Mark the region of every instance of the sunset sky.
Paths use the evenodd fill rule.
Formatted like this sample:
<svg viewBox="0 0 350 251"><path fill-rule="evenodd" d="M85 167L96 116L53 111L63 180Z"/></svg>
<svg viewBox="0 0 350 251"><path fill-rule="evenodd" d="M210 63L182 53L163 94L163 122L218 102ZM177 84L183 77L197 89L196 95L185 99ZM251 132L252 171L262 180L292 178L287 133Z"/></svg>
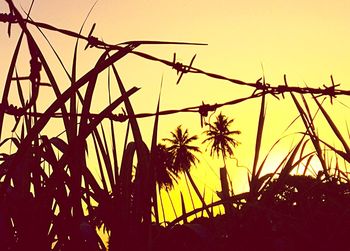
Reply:
<svg viewBox="0 0 350 251"><path fill-rule="evenodd" d="M175 1L153 0L101 0L96 3L82 33L87 36L93 24L97 23L93 35L106 42L112 44L133 40L151 40L196 42L208 44L207 46L142 45L137 50L171 61L175 52L180 63L188 64L193 56L197 54L193 67L248 82L254 82L264 75L267 82L274 86L283 84L283 74L287 75L289 85L318 87L329 86L331 73L341 89L350 89L350 77L349 73L350 59L350 0L291 1L269 0L240 1L218 0L214 1L196 0L179 0ZM127 89L137 85L142 89L131 98L136 113L155 111L161 81L163 77L163 87L161 99L161 110L181 108L200 105L202 101L210 104L221 103L250 95L254 89L195 74L185 74L178 86L176 71L164 65L131 55L115 64ZM247 190L247 170L252 168L260 103L258 99L220 109L212 116L212 120L221 111L226 115L235 119L232 129L243 131L237 138L242 144L236 149L235 156L242 167L237 167L235 161L228 160L228 168L233 180L235 192ZM271 170L301 136L297 132L303 132L302 122L298 120L288 131L284 132L287 127L297 116L297 111L289 95L278 100L271 96L267 97L267 114L262 146L262 158L278 138L288 135L272 153L269 162ZM78 32L88 12L95 2L90 0L36 0L30 16L36 21L48 23L54 26ZM205 186L209 199L215 191L220 189L218 175L223 161L211 158L207 153L199 157L201 163L191 171L201 190ZM181 123L190 133L199 135L198 145L204 140L199 115L190 113L165 116L160 118L159 140L167 136ZM7 35L7 24L0 23L0 42L1 46L0 81L4 82L19 30L13 25L11 39ZM75 40L47 30L46 34L69 70L71 66ZM329 100L324 103L340 127L346 131L344 114L350 112L345 105L350 105L346 98L338 97L331 107ZM78 63L80 77L95 64L101 51L94 49L84 50L85 44L82 40ZM69 84L47 44L35 28L31 28L35 37L52 65L57 65L56 76L61 82L60 87L64 90ZM106 83L102 80L95 97L94 110L99 111L107 104L106 93ZM141 119L140 124L145 142L150 145L153 119ZM28 10L31 1L25 0L13 1L19 9ZM329 134L319 121L321 138L328 138ZM0 3L1 13L8 12L6 1ZM49 94L40 101L44 104L51 101ZM28 57L22 54L23 65L27 64ZM25 75L26 67L18 70Z"/></svg>

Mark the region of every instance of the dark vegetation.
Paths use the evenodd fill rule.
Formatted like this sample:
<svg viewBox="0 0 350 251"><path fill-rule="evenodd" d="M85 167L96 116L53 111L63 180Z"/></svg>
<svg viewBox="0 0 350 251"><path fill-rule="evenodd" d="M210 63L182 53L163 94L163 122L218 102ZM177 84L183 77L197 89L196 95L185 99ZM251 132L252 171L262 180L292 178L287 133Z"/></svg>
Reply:
<svg viewBox="0 0 350 251"><path fill-rule="evenodd" d="M33 21L28 13L24 18L10 0L6 0L10 11L0 14L0 21L8 26L8 36L13 26L19 26L21 30L3 88L3 95L0 108L1 147L10 146L11 151L1 151L0 180L0 250L107 250L97 228L108 232L108 250L329 250L344 250L350 226L349 174L346 170L346 163L350 161L350 147L328 113L322 106L323 98L329 96L331 100L341 94L348 95L349 91L338 89L331 77L331 87L315 88L303 88L289 86L286 79L284 85L273 87L260 78L256 83L249 83L206 72L192 67L193 59L189 66L173 61L165 60L134 50L144 44L192 44L152 41L134 41L111 45L103 42L92 36L93 28L87 37L75 32L59 29L47 24ZM114 63L130 53L146 59L159 62L175 69L179 75L178 84L184 73L203 74L211 78L220 79L255 90L252 95L220 104L204 104L179 110L161 111L159 103L154 114L135 114L129 97L138 91L136 87L126 90ZM266 95L281 96L290 96L305 126L302 136L273 173L262 174L266 157L259 162L265 115L265 99ZM249 175L249 192L234 195L230 178L227 173L226 159L234 156L234 149L239 143L236 138L240 131L231 129L234 120L220 113L212 123L206 123L207 114L227 105L233 105L257 98L261 100L253 166ZM179 112L191 112L200 114L207 138L203 141L212 156L222 156L223 166L220 170L221 191L217 192L220 200L213 202L206 202L190 172L190 167L197 163L201 150L196 144L197 136L191 136L188 130L180 126L168 138L158 142L157 137L158 121L161 115ZM43 33L48 29L76 38L71 72L63 66L71 85L62 92L51 69L27 26L35 27ZM160 222L158 207L160 190L172 188L180 173L184 174L202 205L189 212L182 197L182 215L172 222ZM98 76L106 70L115 78L121 95L114 100L109 96L110 104L98 113L91 113L91 106ZM89 47L101 50L101 55L94 67L78 79L76 71L78 44L82 40ZM319 137L314 122L317 113L324 117L342 148L336 148ZM20 49L24 44L28 44L30 73L26 76L18 76L16 65ZM148 146L143 140L137 119L149 116L154 117L154 128L152 140ZM37 104L39 91L44 86L51 88L57 97L43 112ZM128 123L122 160L117 159L116 139L120 139L115 123ZM43 130L49 122L59 120L65 125L61 135L46 135ZM87 149L90 155L96 156L99 175L94 175L87 161ZM18 107L11 104L9 92L11 88L16 88L20 103ZM9 118L16 120L11 137L4 131L4 125ZM309 163L316 158L322 168L313 174ZM23 83L30 83L31 89L30 97L25 99ZM119 114L113 113L118 106L123 106L126 112ZM205 215L189 222L189 218L198 213ZM221 207L225 213L215 215L216 207ZM316 106L316 111L312 112L310 101ZM306 151L308 145L312 145L313 151ZM43 76L48 79L48 83L42 83ZM294 171L302 166L303 172ZM333 154L333 161L327 157ZM129 133L133 140L128 141Z"/></svg>

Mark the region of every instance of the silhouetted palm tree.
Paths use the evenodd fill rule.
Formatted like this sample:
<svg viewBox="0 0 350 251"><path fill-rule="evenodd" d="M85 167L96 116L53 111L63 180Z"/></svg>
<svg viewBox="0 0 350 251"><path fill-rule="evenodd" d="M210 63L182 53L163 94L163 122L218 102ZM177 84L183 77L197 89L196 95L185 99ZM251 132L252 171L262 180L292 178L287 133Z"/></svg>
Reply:
<svg viewBox="0 0 350 251"><path fill-rule="evenodd" d="M192 142L198 139L197 135L190 136L187 129L183 130L180 124L176 129L175 132L171 132L171 138L162 139L167 142L171 144L168 149L172 156L172 164L174 173L183 172L187 176L194 190L204 206L206 205L204 199L198 189L189 171L191 166L197 164L195 163L200 161L198 159L195 155L195 153L201 153L199 147L191 145ZM208 215L211 216L211 211L207 210Z"/></svg>
<svg viewBox="0 0 350 251"><path fill-rule="evenodd" d="M238 135L242 132L238 130L230 131L230 127L234 120L229 118L221 113L216 117L216 121L212 123L207 123L209 129L204 132L207 137L202 143L207 143L211 144L210 155L213 156L216 154L219 158L220 153L223 159L224 167L226 167L226 158L234 155L233 149L238 146L239 142L231 136Z"/></svg>
<svg viewBox="0 0 350 251"><path fill-rule="evenodd" d="M211 156L217 155L218 158L221 155L223 159L224 167L220 169L220 177L222 190L220 195L218 192L219 197L226 200L229 196L229 189L227 181L227 176L230 181L231 191L233 194L232 184L231 180L227 173L226 162L226 158L234 155L233 149L238 146L239 142L231 136L240 134L241 132L237 130L231 131L230 128L234 120L229 118L221 113L220 113L212 124L207 122L209 129L204 132L207 137L202 143L207 143L211 144L210 153ZM225 208L226 213L231 212L231 205L227 204L226 203Z"/></svg>
<svg viewBox="0 0 350 251"><path fill-rule="evenodd" d="M187 172L191 166L196 164L199 160L193 153L200 153L199 147L191 145L190 144L199 138L195 135L190 137L187 129L183 132L181 125L176 128L175 132L171 132L171 138L162 139L167 142L171 144L168 149L172 156L173 160L173 170L176 172Z"/></svg>
<svg viewBox="0 0 350 251"><path fill-rule="evenodd" d="M161 144L158 144L155 148L153 153L152 154L153 163L155 166L155 179L160 188L171 189L173 186L173 182L176 178L177 176L176 172L173 167L172 162L172 154L165 145Z"/></svg>

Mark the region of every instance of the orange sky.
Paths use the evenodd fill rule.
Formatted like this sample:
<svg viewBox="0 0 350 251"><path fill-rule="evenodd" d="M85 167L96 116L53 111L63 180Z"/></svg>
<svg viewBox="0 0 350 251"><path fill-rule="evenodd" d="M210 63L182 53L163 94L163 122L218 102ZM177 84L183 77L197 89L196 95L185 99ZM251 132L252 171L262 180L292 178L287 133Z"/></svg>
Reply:
<svg viewBox="0 0 350 251"><path fill-rule="evenodd" d="M109 43L116 43L132 40L157 40L199 42L208 43L208 46L142 46L137 49L165 59L172 60L172 55L176 51L178 60L187 64L195 53L194 67L249 82L254 82L264 74L267 82L273 85L283 84L283 74L287 74L289 85L321 87L330 83L329 75L333 74L336 82L342 84L341 89L350 89L350 77L348 73L350 62L350 48L349 17L350 4L349 0L289 1L268 0L262 1L232 1L224 0L208 1L198 0L158 1L134 0L127 1L101 0L96 4L83 33L87 35L93 23L97 24L94 35ZM176 72L163 65L132 56L128 56L116 64L127 88L137 86L143 88L131 98L136 112L155 112L159 87L162 75L164 79L161 109L168 109L199 105L203 101L207 103L220 103L249 95L253 90L248 87L235 86L227 82L196 75L185 74L180 84L176 86ZM94 2L90 0L52 0L48 1L36 0L31 16L34 20L49 23L58 27L78 31L87 13ZM243 132L237 139L243 143L237 148L236 155L241 165L250 168L252 164L259 108L259 100L254 100L221 110L227 115L235 119L235 128ZM264 153L282 134L285 128L298 115L288 94L285 100L277 100L269 96L266 126L263 141ZM199 114L163 116L160 121L159 138L168 137L170 131L175 129L178 124L182 124L194 134L201 134ZM221 161L212 162L210 156L203 156L202 163L192 173L199 184L206 183L208 189L216 190L219 183L217 176ZM13 36L10 40L6 35L7 26L1 22L0 27L1 60L0 65L0 82L4 82L5 76L16 39L16 29L13 28ZM48 31L48 36L68 67L70 68L75 40ZM79 71L81 75L94 65L100 52L95 50L80 51ZM235 167L233 161L229 161L236 191L246 190L246 169ZM295 134L286 138L271 156L271 165L285 153L296 139ZM340 125L344 126L343 114L349 110L336 101L333 106L326 106ZM95 110L101 109L106 101L105 97L106 85L103 80L96 95ZM146 143L150 143L153 119L145 119L140 122ZM39 34L35 32L36 37L53 65L57 64L51 52ZM17 0L14 4L27 10L31 0ZM63 89L68 86L68 81L58 69L57 72ZM303 130L300 120L285 135ZM3 0L0 4L1 12L7 12L6 4ZM348 105L347 99L336 99Z"/></svg>

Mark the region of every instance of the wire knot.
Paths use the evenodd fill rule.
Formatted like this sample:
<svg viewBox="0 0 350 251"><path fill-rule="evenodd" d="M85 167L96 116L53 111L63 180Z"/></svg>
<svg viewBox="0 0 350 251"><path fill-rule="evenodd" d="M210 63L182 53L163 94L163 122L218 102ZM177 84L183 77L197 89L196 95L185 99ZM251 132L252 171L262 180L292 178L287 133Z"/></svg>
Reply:
<svg viewBox="0 0 350 251"><path fill-rule="evenodd" d="M14 14L10 13L11 14L4 13L0 13L0 22L8 23L12 23L16 22L16 18Z"/></svg>
<svg viewBox="0 0 350 251"><path fill-rule="evenodd" d="M206 117L207 117L209 112L214 112L216 109L216 107L208 104L204 104L204 102L202 102L202 104L198 109L198 111L200 115L201 123L201 127L203 127L204 119Z"/></svg>

